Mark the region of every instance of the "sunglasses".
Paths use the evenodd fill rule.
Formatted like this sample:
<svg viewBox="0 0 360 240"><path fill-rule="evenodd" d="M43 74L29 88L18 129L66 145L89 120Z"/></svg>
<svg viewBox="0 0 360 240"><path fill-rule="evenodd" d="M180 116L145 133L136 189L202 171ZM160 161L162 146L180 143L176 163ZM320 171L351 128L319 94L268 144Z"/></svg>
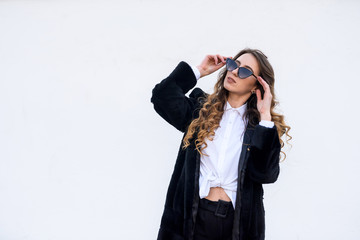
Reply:
<svg viewBox="0 0 360 240"><path fill-rule="evenodd" d="M226 68L228 71L232 71L238 68L238 70L237 74L239 78L243 79L248 77L252 75L257 79L257 78L253 73L252 71L244 67L240 67L235 61L229 58L227 58L226 61Z"/></svg>

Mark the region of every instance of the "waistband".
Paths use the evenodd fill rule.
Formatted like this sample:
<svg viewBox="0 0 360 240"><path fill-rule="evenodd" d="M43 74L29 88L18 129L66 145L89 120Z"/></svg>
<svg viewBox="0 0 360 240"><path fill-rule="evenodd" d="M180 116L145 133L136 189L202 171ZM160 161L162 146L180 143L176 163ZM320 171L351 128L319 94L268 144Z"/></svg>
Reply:
<svg viewBox="0 0 360 240"><path fill-rule="evenodd" d="M219 199L218 201L212 201L205 198L201 198L199 202L199 207L210 211L214 213L215 215L216 216L224 218L229 215L234 213L234 209L231 200L230 202Z"/></svg>

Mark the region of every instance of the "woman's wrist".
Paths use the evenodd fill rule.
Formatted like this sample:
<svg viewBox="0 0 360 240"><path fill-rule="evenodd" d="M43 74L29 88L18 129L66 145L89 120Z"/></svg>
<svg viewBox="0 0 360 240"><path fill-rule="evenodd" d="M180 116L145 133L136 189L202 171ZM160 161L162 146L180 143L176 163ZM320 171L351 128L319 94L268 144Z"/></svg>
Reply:
<svg viewBox="0 0 360 240"><path fill-rule="evenodd" d="M262 114L261 116L261 120L271 121L271 114Z"/></svg>
<svg viewBox="0 0 360 240"><path fill-rule="evenodd" d="M205 76L205 72L204 71L200 66L196 66L197 70L198 69L200 73L200 78L204 76Z"/></svg>

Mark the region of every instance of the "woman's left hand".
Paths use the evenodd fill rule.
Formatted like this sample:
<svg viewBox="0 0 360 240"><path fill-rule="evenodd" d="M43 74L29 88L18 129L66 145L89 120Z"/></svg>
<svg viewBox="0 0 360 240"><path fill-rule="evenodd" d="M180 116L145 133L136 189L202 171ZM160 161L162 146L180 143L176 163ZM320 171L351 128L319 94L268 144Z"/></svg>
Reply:
<svg viewBox="0 0 360 240"><path fill-rule="evenodd" d="M261 116L261 120L266 120L271 121L271 113L270 113L272 98L272 94L271 94L269 85L266 83L264 79L259 76L257 76L258 81L259 81L263 88L265 92L264 91L264 96L262 100L261 97L261 93L260 89L256 89L257 101L257 108Z"/></svg>

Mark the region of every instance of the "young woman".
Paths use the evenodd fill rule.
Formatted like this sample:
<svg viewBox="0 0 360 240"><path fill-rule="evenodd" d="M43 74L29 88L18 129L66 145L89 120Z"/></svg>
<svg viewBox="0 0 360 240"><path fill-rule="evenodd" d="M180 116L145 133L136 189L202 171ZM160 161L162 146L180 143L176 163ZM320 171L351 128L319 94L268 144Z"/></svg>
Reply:
<svg viewBox="0 0 360 240"><path fill-rule="evenodd" d="M207 55L200 65L195 67L181 61L169 76L156 85L152 91L151 101L157 113L169 123L184 133L169 186L157 239L172 240L209 240L214 239L263 240L265 236L265 214L263 202L263 189L262 184L273 183L277 180L280 171L279 164L281 148L285 145L280 136L286 134L291 139L287 132L291 129L284 121L284 116L275 112L274 107L278 104L274 92L274 71L267 58L260 50L245 48L233 57L225 57L221 55ZM188 98L185 94L196 85L199 78L211 74L225 66L220 72L212 94L206 93L198 87L192 90Z"/></svg>

